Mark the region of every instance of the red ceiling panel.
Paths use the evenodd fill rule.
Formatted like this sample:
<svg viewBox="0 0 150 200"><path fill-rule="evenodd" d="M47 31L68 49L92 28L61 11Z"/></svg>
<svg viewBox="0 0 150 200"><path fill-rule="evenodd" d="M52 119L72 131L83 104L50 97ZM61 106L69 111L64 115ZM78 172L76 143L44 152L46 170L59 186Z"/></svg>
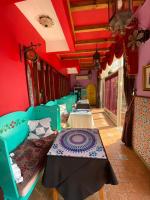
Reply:
<svg viewBox="0 0 150 200"><path fill-rule="evenodd" d="M75 49L78 50L93 49L96 49L96 47L99 48L109 48L110 47L112 43L110 41L110 43L96 44L98 45L94 44L90 44L86 45L85 44L77 46L76 47Z"/></svg>
<svg viewBox="0 0 150 200"><path fill-rule="evenodd" d="M70 54L61 54L61 57L65 58L74 57L87 56L88 59L89 56L93 56L93 53L89 52L85 52L87 53L84 52L82 53L78 53L74 54L68 53ZM106 54L106 52L102 52L99 54L104 55Z"/></svg>
<svg viewBox="0 0 150 200"><path fill-rule="evenodd" d="M91 25L95 24L93 25L102 24L107 24L108 22L108 9L100 9L96 10L92 9L94 10L89 10L77 12L73 12L72 14L74 25L77 26Z"/></svg>
<svg viewBox="0 0 150 200"><path fill-rule="evenodd" d="M70 49L70 50L74 50L74 43L72 31L71 27L71 23L69 17L69 15L67 7L67 1L59 0L51 0L53 4L54 8L58 18L63 30L65 36L68 43L68 45Z"/></svg>
<svg viewBox="0 0 150 200"><path fill-rule="evenodd" d="M11 4L22 1L23 0L0 0L0 4L3 5L7 5Z"/></svg>
<svg viewBox="0 0 150 200"><path fill-rule="evenodd" d="M112 36L112 35L111 31L106 31L108 30L104 31L100 31L90 32L86 32L76 33L76 38L77 42L79 40L84 40L97 39L108 38Z"/></svg>
<svg viewBox="0 0 150 200"><path fill-rule="evenodd" d="M68 53L70 54L64 54L63 57L70 58L68 57L73 57L86 56L91 56L93 54L89 53L78 53L74 54Z"/></svg>

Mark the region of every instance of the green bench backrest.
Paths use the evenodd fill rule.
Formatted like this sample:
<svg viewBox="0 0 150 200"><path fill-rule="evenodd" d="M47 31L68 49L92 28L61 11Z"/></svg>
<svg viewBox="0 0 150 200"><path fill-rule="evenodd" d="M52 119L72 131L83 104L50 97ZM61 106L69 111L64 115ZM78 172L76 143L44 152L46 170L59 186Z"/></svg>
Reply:
<svg viewBox="0 0 150 200"><path fill-rule="evenodd" d="M35 120L44 118L49 117L51 118L51 126L53 130L61 130L60 125L60 112L59 107L58 105L48 106L41 105L41 106L34 107L30 107L26 112L14 112L4 116L0 117L0 173L0 186L2 189L4 193L5 197L5 199L16 200L27 200L34 187L35 183L34 183L30 189L29 193L24 197L20 197L18 191L17 186L15 182L11 166L9 156L10 152L11 152L17 148L26 138L29 132L28 124L28 120Z"/></svg>

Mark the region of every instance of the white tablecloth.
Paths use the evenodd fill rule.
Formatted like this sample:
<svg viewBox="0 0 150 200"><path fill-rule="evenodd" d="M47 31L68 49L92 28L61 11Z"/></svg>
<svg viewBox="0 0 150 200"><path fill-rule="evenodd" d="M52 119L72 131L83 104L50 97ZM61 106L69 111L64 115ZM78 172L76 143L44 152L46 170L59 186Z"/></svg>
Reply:
<svg viewBox="0 0 150 200"><path fill-rule="evenodd" d="M68 120L68 123L71 128L94 128L95 126L94 127L94 123L93 119L92 114L91 112L81 111L79 112L71 112Z"/></svg>
<svg viewBox="0 0 150 200"><path fill-rule="evenodd" d="M89 104L89 100L87 99L83 99L85 100L79 100L78 103L83 104Z"/></svg>

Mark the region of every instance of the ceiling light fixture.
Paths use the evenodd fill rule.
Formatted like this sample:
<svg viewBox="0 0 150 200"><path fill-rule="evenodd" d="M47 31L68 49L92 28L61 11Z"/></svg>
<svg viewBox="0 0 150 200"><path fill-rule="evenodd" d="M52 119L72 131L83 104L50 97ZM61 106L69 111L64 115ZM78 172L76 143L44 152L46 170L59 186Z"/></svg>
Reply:
<svg viewBox="0 0 150 200"><path fill-rule="evenodd" d="M54 24L53 19L52 21L52 17L51 19L48 15L40 15L38 19L39 23L46 28L49 28L53 26Z"/></svg>
<svg viewBox="0 0 150 200"><path fill-rule="evenodd" d="M128 10L124 10L120 8L123 6L118 5L116 9L117 10L115 15L114 16L111 20L109 24L110 28L111 31L115 34L117 33L124 34L126 26L132 21L132 0L128 0ZM123 1L118 0L117 2L119 3Z"/></svg>

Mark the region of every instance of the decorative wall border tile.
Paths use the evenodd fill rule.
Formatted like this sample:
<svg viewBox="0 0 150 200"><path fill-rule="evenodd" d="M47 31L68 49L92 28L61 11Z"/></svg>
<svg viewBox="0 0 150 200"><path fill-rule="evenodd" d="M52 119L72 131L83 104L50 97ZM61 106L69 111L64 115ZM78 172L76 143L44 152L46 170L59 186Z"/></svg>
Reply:
<svg viewBox="0 0 150 200"><path fill-rule="evenodd" d="M139 155L146 165L150 168L150 98L142 97L136 97L135 100L135 106L134 117L133 136L133 147L138 155Z"/></svg>

